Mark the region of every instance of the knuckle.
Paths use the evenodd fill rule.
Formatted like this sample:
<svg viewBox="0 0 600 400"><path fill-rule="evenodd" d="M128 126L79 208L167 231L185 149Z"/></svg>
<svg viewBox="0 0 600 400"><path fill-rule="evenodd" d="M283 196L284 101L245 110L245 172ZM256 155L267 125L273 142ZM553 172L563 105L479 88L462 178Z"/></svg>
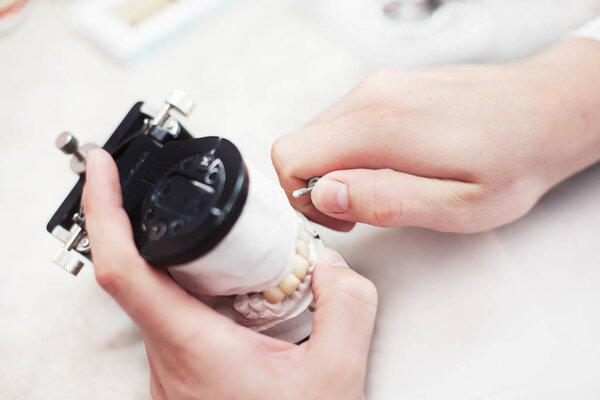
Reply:
<svg viewBox="0 0 600 400"><path fill-rule="evenodd" d="M384 170L374 176L373 182L373 188L372 192L374 196L372 204L374 205L371 213L373 222L378 226L387 227L397 226L400 222L402 214L402 202L396 197L394 193L390 193L390 187L389 182L394 177L390 176L396 172L389 170Z"/></svg>
<svg viewBox="0 0 600 400"><path fill-rule="evenodd" d="M113 297L120 291L121 291L126 279L124 271L126 268L122 263L116 262L110 264L104 261L98 263L94 263L95 269L96 281L100 287ZM134 263L134 260L129 261Z"/></svg>
<svg viewBox="0 0 600 400"><path fill-rule="evenodd" d="M373 98L367 106L357 111L352 115L353 123L359 124L368 128L370 132L370 139L378 141L389 141L390 134L395 134L394 128L400 123L410 117L412 111L410 103L401 99L391 98L384 93L377 93L372 96Z"/></svg>
<svg viewBox="0 0 600 400"><path fill-rule="evenodd" d="M486 197L486 193L482 186L478 185L473 185L467 190L463 190L450 196L445 203L446 210L439 214L445 214L449 215L449 220L454 228L444 230L452 230L461 233L474 233L482 230L485 225L485 221L488 220L487 211L487 206L488 200Z"/></svg>
<svg viewBox="0 0 600 400"><path fill-rule="evenodd" d="M399 207L391 207L388 201L384 201L384 199L378 201L379 203L372 212L372 219L375 225L382 227L392 227L397 226L400 219Z"/></svg>
<svg viewBox="0 0 600 400"><path fill-rule="evenodd" d="M359 87L370 89L377 89L388 84L390 79L393 73L394 72L390 69L381 68L383 69L378 69L370 73L367 77L363 79L359 85Z"/></svg>
<svg viewBox="0 0 600 400"><path fill-rule="evenodd" d="M118 274L115 269L111 268L96 266L95 275L98 283L104 290L110 294L113 294L117 292L120 281Z"/></svg>
<svg viewBox="0 0 600 400"><path fill-rule="evenodd" d="M276 139L273 144L271 148L271 159L274 167L278 174L285 175L288 165L289 164L285 162L290 159L286 149L288 139L285 135Z"/></svg>

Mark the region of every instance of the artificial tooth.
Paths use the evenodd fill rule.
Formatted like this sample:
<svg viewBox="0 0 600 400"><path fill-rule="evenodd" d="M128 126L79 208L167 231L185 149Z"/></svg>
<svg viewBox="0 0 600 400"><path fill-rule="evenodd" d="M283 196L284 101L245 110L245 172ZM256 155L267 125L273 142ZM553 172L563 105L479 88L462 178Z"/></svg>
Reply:
<svg viewBox="0 0 600 400"><path fill-rule="evenodd" d="M297 240L296 245L296 254L297 254L307 259L309 258L309 251L308 244L305 242L301 240Z"/></svg>
<svg viewBox="0 0 600 400"><path fill-rule="evenodd" d="M303 280L306 275L309 265L308 261L306 259L299 255L295 254L293 257L293 267L292 272L298 279Z"/></svg>
<svg viewBox="0 0 600 400"><path fill-rule="evenodd" d="M300 281L296 276L292 274L288 274L287 276L282 279L278 286L286 295L291 295L299 286L301 282Z"/></svg>
<svg viewBox="0 0 600 400"><path fill-rule="evenodd" d="M307 232L303 229L299 230L298 239L303 241L307 243L309 242L309 236Z"/></svg>
<svg viewBox="0 0 600 400"><path fill-rule="evenodd" d="M285 296L286 295L279 287L275 287L275 288L268 289L262 292L263 297L270 303L272 304L276 304L280 302Z"/></svg>

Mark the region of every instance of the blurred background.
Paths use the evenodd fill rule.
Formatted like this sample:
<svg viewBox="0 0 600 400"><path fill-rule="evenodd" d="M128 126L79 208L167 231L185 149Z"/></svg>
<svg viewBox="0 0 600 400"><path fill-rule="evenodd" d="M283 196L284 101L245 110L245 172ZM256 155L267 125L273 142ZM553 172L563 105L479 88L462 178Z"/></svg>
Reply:
<svg viewBox="0 0 600 400"><path fill-rule="evenodd" d="M66 157L54 148L54 138L63 130L72 131L82 141L103 144L134 102L143 100L158 106L171 90L179 87L198 101L194 114L182 123L196 136L220 134L236 142L246 159L275 180L269 149L275 137L299 129L377 67L420 67L446 63L503 61L527 56L549 46L600 13L600 1L536 0L303 0L0 0L0 220L0 241L4 264L0 270L0 398L10 399L149 399L148 372L141 337L129 319L95 283L92 267L86 267L76 279L50 262L60 243L43 229L75 181ZM325 241L346 256L351 266L375 282L380 292L380 308L370 361L367 389L368 399L600 399L600 290L600 212L600 169L597 165L553 189L528 216L509 226L476 235L443 234L416 228L380 229L361 226L346 235L323 230Z"/></svg>

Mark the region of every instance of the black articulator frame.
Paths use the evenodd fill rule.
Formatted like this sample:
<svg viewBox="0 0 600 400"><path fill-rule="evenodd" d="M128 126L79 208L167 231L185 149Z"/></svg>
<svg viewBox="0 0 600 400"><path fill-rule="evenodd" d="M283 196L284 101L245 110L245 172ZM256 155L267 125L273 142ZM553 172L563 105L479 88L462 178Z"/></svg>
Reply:
<svg viewBox="0 0 600 400"><path fill-rule="evenodd" d="M238 149L228 140L218 137L205 137L196 139L169 113L173 108L186 115L194 105L180 92L175 92L166 102L166 108L157 113L141 102L134 105L103 147L114 158L119 171L124 207L131 220L136 244L142 256L155 266L168 266L188 262L208 252L229 232L242 211L248 192L248 177L246 168ZM85 180L85 158L92 145L79 147L75 138L66 132L57 138L57 146L66 153L74 154L71 166L80 178L47 225L47 230L65 244L55 256L54 261L69 272L77 274L84 264L78 256L90 257L90 244L85 231L85 215L80 201Z"/></svg>

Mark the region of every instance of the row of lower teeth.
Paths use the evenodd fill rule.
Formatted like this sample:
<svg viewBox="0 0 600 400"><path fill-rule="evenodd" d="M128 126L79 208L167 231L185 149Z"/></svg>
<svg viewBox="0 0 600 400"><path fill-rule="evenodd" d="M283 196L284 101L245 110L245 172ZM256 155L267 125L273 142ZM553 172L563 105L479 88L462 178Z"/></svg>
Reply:
<svg viewBox="0 0 600 400"><path fill-rule="evenodd" d="M307 273L309 266L309 249L308 245L309 241L309 234L303 229L301 229L296 242L296 253L293 257L293 264L292 273L289 274L281 280L277 287L265 290L261 293L269 303L275 304L280 302L285 296L289 296L297 289Z"/></svg>

